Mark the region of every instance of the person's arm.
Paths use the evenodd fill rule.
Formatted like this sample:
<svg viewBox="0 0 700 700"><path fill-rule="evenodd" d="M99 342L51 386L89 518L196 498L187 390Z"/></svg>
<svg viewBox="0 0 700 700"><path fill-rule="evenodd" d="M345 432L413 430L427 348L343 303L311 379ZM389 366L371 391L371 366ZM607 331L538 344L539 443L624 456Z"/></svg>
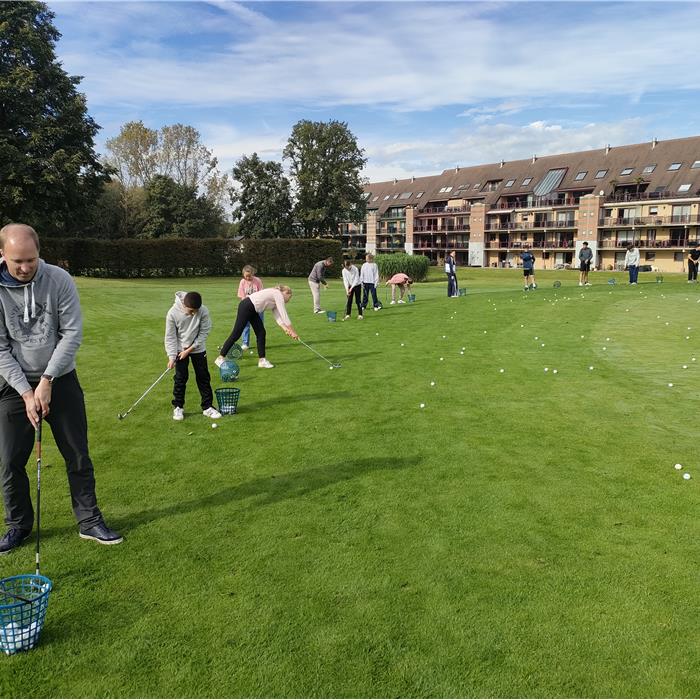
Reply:
<svg viewBox="0 0 700 700"><path fill-rule="evenodd" d="M204 347L212 327L211 317L206 306L201 306L201 314L199 330L197 335L192 343L191 348L198 347Z"/></svg>
<svg viewBox="0 0 700 700"><path fill-rule="evenodd" d="M4 315L0 315L0 374L10 386L14 389L22 396L27 392L32 392L31 387L20 365L11 353L11 347L9 333L5 324Z"/></svg>
<svg viewBox="0 0 700 700"><path fill-rule="evenodd" d="M345 289L348 296L351 290L350 281L350 273L345 267L342 271L342 278Z"/></svg>
<svg viewBox="0 0 700 700"><path fill-rule="evenodd" d="M168 357L168 368L172 369L175 365L178 353L177 348L177 330L175 322L170 311L169 311L166 317L165 337L164 342L166 354Z"/></svg>
<svg viewBox="0 0 700 700"><path fill-rule="evenodd" d="M286 310L286 307L282 293L277 290L275 296L274 294L275 304L272 310L273 316L277 323L288 336L296 340L299 336L294 329Z"/></svg>
<svg viewBox="0 0 700 700"><path fill-rule="evenodd" d="M238 291L237 293L237 297L242 300L246 298L245 289L245 279L241 279L239 283Z"/></svg>

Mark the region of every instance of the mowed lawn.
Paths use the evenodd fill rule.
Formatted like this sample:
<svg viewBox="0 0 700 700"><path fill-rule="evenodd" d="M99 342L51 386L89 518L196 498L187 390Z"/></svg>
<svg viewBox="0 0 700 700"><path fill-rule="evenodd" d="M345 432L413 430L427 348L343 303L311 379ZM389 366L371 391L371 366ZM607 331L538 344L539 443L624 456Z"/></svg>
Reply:
<svg viewBox="0 0 700 700"><path fill-rule="evenodd" d="M627 287L624 275L592 274L593 288L579 289L575 272L539 272L539 290L524 294L518 271L460 270L467 297L447 300L443 275L433 269L434 281L415 285L416 303L367 312L365 319L342 322L343 295L341 280L331 280L323 306L338 311L338 323L313 315L306 279L285 280L296 290L288 310L302 338L343 368L334 371L301 345L286 338L267 315L269 370L259 370L252 354L241 360L240 414L220 419L217 430L201 414L193 377L182 424L171 419L169 376L123 421L116 420L164 369L163 321L176 289L200 290L215 320L208 347L214 387L221 386L213 361L234 320L237 279L119 281L78 279L86 325L77 368L85 390L100 502L108 523L125 534L124 545L104 548L77 538L62 461L50 437L45 440L42 486L43 570L55 583L39 648L0 660L0 695L20 697L319 697L526 697L699 697L700 689L698 388L700 384L700 290L678 275L641 275L639 287ZM33 571L33 543L0 560L1 576Z"/></svg>

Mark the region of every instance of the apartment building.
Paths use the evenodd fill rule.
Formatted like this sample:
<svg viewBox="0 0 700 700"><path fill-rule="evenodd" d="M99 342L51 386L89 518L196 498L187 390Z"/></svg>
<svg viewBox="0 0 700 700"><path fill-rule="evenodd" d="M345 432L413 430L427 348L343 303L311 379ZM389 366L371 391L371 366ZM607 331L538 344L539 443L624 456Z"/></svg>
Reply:
<svg viewBox="0 0 700 700"><path fill-rule="evenodd" d="M439 175L367 184L364 191L367 207L366 221L360 225L343 224L340 231L346 248L381 253L396 251L425 255L435 261L443 259L446 250L456 250L458 264L483 267L516 267L520 250L527 245L533 249L540 268L552 269L578 265L578 251L585 240L593 251L597 269L620 269L628 242L635 242L641 250L642 263L662 272L684 272L689 244L700 240L700 136L599 149L446 170Z"/></svg>

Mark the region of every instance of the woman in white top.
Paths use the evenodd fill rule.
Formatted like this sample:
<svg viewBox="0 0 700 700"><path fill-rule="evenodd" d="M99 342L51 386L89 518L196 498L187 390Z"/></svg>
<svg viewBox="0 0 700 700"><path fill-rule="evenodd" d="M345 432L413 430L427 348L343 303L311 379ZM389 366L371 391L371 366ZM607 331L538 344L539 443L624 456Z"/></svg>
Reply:
<svg viewBox="0 0 700 700"><path fill-rule="evenodd" d="M277 323L290 338L298 339L298 335L293 328L285 307L286 303L292 298L292 290L288 286L278 285L277 287L266 289L253 293L239 303L237 317L231 333L221 348L221 353L215 362L216 366L221 366L230 348L241 336L246 325L250 323L256 335L258 354L259 358L258 367L265 368L270 368L274 366L266 359L265 352L266 331L259 314L266 310L271 310L274 318Z"/></svg>
<svg viewBox="0 0 700 700"><path fill-rule="evenodd" d="M363 314L361 300L361 292L362 286L360 280L360 275L356 266L354 266L350 260L345 260L342 272L343 281L347 296L347 300L344 320L349 319L352 306L353 296L358 309L358 320L363 320Z"/></svg>

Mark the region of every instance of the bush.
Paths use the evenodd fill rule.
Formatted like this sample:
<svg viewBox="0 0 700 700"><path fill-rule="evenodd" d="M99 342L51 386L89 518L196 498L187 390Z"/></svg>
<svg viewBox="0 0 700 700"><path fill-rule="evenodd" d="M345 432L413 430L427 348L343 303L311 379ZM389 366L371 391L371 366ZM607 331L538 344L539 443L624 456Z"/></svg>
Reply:
<svg viewBox="0 0 700 700"><path fill-rule="evenodd" d="M376 255L375 260L378 266L380 274L383 279L387 279L397 273L403 272L416 281L424 281L427 276L430 261L426 256L420 255L410 255L403 253L397 253L393 254L384 254Z"/></svg>
<svg viewBox="0 0 700 700"><path fill-rule="evenodd" d="M248 239L240 242L229 238L197 239L188 238L134 239L106 239L49 238L41 240L41 256L48 262L65 268L73 275L82 276L128 278L137 277L175 277L233 275L239 274L245 264L252 264L262 276L307 276L316 261L329 257L334 257L334 265L328 271L331 276L339 274L341 259L341 242L331 239Z"/></svg>

